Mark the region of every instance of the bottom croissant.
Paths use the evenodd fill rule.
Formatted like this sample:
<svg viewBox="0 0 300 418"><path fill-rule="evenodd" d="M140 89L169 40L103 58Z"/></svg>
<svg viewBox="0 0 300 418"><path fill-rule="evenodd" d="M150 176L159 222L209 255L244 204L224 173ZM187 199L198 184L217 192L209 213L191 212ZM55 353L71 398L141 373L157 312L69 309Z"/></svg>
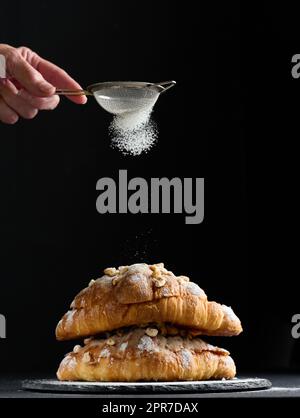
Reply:
<svg viewBox="0 0 300 418"><path fill-rule="evenodd" d="M199 338L188 339L179 336L167 337L160 334L156 335L157 330L137 328L123 333L118 333L107 338L100 339L88 339L83 347L75 346L73 352L66 355L59 367L57 374L58 380L69 381L121 381L125 382L144 381L172 381L189 380L230 379L235 376L236 370L234 362L227 351L206 343Z"/></svg>

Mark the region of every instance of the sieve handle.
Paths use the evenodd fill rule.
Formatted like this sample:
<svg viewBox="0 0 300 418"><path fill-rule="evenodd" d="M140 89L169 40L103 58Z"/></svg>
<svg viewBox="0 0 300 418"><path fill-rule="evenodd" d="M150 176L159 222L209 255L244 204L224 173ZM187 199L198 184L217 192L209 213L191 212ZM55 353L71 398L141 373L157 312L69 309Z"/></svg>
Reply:
<svg viewBox="0 0 300 418"><path fill-rule="evenodd" d="M157 83L155 84L162 87L165 89L160 93L162 93L166 91L172 87L176 85L176 81L172 80L170 81L165 81Z"/></svg>
<svg viewBox="0 0 300 418"><path fill-rule="evenodd" d="M77 89L78 90L66 89L56 89L56 93L54 94L61 95L74 96L89 95L93 95L92 93L87 90L81 89L83 90Z"/></svg>

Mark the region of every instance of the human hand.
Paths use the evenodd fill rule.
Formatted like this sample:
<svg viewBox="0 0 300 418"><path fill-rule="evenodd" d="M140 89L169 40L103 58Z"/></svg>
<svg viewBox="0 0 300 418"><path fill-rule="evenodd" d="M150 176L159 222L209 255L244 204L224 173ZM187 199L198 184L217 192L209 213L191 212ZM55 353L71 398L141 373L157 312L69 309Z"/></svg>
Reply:
<svg viewBox="0 0 300 418"><path fill-rule="evenodd" d="M0 54L4 56L6 61L6 66L7 78L3 79L0 78L0 121L9 124L13 124L17 122L20 116L26 119L31 119L35 117L39 110L52 110L56 108L59 102L59 96L55 94L56 88L71 89L81 89L80 85L68 75L65 71L54 64L42 58L37 54L26 47L14 48L5 44L0 44ZM68 98L75 103L80 104L85 104L87 100L85 96L69 96Z"/></svg>

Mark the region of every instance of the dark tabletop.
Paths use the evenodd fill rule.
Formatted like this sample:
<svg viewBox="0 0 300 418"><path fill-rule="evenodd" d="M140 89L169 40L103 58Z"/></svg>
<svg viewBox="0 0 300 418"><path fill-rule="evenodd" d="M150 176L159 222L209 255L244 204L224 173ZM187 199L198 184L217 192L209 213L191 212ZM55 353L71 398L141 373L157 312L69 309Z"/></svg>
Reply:
<svg viewBox="0 0 300 418"><path fill-rule="evenodd" d="M199 398L237 398L270 397L293 397L300 398L300 374L263 374L257 375L254 376L269 379L273 385L271 389L255 391L243 392L219 393L205 393L201 394L197 393L189 394L152 394L134 395L135 397L152 398L158 399L161 398L173 398L171 397L182 398L190 397ZM130 395L120 395L78 394L69 394L49 393L29 391L24 391L20 388L23 379L34 377L29 375L21 377L1 376L0 379L0 398L96 398L123 398L130 397ZM243 377L255 377L249 375L247 376L243 375Z"/></svg>

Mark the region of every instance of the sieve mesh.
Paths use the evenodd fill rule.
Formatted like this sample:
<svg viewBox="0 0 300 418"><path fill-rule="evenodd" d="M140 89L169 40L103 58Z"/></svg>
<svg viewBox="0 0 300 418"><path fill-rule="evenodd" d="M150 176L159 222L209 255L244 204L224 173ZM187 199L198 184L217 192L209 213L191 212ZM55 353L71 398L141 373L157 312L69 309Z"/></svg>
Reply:
<svg viewBox="0 0 300 418"><path fill-rule="evenodd" d="M156 89L147 88L127 87L108 87L93 91L95 97L98 103L107 111L115 115L119 115L132 112L146 111L152 108L158 99L159 93Z"/></svg>

